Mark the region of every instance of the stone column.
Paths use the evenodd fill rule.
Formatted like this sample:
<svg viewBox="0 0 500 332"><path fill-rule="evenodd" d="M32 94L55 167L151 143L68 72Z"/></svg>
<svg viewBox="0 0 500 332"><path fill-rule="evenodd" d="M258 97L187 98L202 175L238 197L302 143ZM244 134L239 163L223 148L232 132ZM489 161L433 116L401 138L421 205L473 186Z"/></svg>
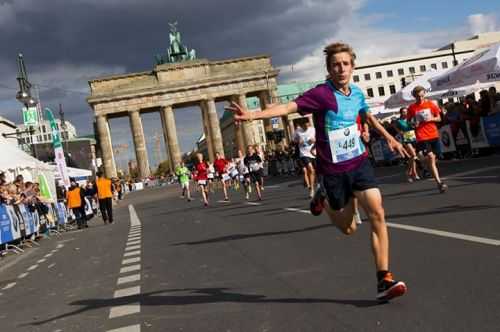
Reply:
<svg viewBox="0 0 500 332"><path fill-rule="evenodd" d="M224 151L221 131L220 128L219 118L216 111L216 107L214 99L209 99L206 101L207 107L208 121L210 129L212 136L212 141L214 152L219 152L224 157Z"/></svg>
<svg viewBox="0 0 500 332"><path fill-rule="evenodd" d="M167 106L162 108L161 113L161 117L164 129L164 135L166 135L166 140L168 144L168 150L170 154L170 158L172 163L172 168L175 169L181 162L181 153L178 141L175 121L174 112L171 106Z"/></svg>
<svg viewBox="0 0 500 332"><path fill-rule="evenodd" d="M175 173L174 161L173 163L172 155L169 148L169 144L167 131L167 127L165 117L165 113L162 108L160 111L160 115L162 126L163 133L165 146L166 156L170 171Z"/></svg>
<svg viewBox="0 0 500 332"><path fill-rule="evenodd" d="M109 178L118 176L117 174L113 151L111 138L109 124L106 115L98 115L96 118L96 126L98 138L99 139L102 158L102 162L104 169L105 176Z"/></svg>
<svg viewBox="0 0 500 332"><path fill-rule="evenodd" d="M234 131L234 135L236 143L236 146L237 150L241 150L244 154L246 147L246 145L244 131L244 123L239 123L237 126L234 122L234 118L232 117ZM230 102L234 102L240 105L245 105L246 99L245 95L235 95L230 98Z"/></svg>
<svg viewBox="0 0 500 332"><path fill-rule="evenodd" d="M215 158L215 152L214 150L211 129L209 119L208 110L208 106L207 104L204 100L200 105L200 107L202 111L202 120L203 128L205 136L205 140L207 145L208 155L208 160L212 163L214 162Z"/></svg>
<svg viewBox="0 0 500 332"><path fill-rule="evenodd" d="M258 97L261 110L264 110L267 106L267 105L271 104L270 94L266 91L260 91ZM264 122L264 126L265 132L269 132L273 131L271 120L272 119L264 119L263 122Z"/></svg>
<svg viewBox="0 0 500 332"><path fill-rule="evenodd" d="M129 117L135 149L136 155L137 166L139 171L139 177L144 178L150 175L150 171L147 151L145 138L143 130L142 122L140 114L140 110L134 110L129 112Z"/></svg>
<svg viewBox="0 0 500 332"><path fill-rule="evenodd" d="M248 145L256 144L256 140L254 136L254 124L250 122L246 121L247 122L243 122L240 126L240 131L243 138L243 147L244 145L242 152L246 153L245 152ZM237 96L237 102L238 104L246 107L247 103L245 94L241 94Z"/></svg>

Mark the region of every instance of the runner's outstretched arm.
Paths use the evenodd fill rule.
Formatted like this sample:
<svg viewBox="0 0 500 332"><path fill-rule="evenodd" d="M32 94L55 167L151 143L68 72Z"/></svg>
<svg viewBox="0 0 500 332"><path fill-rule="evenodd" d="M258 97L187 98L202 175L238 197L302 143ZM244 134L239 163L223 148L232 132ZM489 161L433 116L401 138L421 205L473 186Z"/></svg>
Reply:
<svg viewBox="0 0 500 332"><path fill-rule="evenodd" d="M393 136L388 133L385 129L371 113L367 113L367 120L368 124L378 131L379 134L383 136L384 139L386 140L391 151L399 153L402 157L410 158L408 154L404 148Z"/></svg>
<svg viewBox="0 0 500 332"><path fill-rule="evenodd" d="M247 121L277 117L284 116L291 113L297 112L298 108L297 104L294 102L290 102L286 104L275 104L259 112L251 112L244 106L242 106L234 102L232 102L230 106L226 106L225 109L233 113L236 122Z"/></svg>

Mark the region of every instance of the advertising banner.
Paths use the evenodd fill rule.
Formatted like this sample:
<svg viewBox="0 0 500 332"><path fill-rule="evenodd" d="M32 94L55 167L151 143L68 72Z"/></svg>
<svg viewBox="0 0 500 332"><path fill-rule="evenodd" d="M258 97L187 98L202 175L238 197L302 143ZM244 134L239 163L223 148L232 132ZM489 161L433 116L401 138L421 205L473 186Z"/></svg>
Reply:
<svg viewBox="0 0 500 332"><path fill-rule="evenodd" d="M7 206L3 204L0 204L0 244L4 244L12 241L18 238L19 237L15 237L15 234L12 229L12 224L11 219L7 210Z"/></svg>
<svg viewBox="0 0 500 332"><path fill-rule="evenodd" d="M483 126L487 140L490 145L496 146L500 146L500 113L496 113L496 114L482 118Z"/></svg>
<svg viewBox="0 0 500 332"><path fill-rule="evenodd" d="M61 136L52 112L49 108L45 108L45 111L49 120L50 124L54 150L55 160L59 174L66 188L70 187L70 182L67 167L63 149L61 141Z"/></svg>
<svg viewBox="0 0 500 332"><path fill-rule="evenodd" d="M467 128L467 132L470 139L470 144L471 148L475 149L480 148L484 148L489 147L489 146L485 133L483 125L483 121L479 121L479 125L476 129L471 125L470 121L466 121Z"/></svg>
<svg viewBox="0 0 500 332"><path fill-rule="evenodd" d="M5 242L9 242L21 238L21 221L18 217L14 210L14 207L10 205L1 205L4 209L8 217L11 226L6 228L10 228L10 230L4 229L8 232ZM1 214L3 214L3 209L0 213Z"/></svg>
<svg viewBox="0 0 500 332"><path fill-rule="evenodd" d="M439 129L441 150L444 153L450 152L454 152L456 151L456 147L452 132L450 125L445 125Z"/></svg>
<svg viewBox="0 0 500 332"><path fill-rule="evenodd" d="M25 224L25 236L29 236L37 231L36 229L35 231L35 226L33 218L31 214L26 206L20 203L19 208L20 212Z"/></svg>

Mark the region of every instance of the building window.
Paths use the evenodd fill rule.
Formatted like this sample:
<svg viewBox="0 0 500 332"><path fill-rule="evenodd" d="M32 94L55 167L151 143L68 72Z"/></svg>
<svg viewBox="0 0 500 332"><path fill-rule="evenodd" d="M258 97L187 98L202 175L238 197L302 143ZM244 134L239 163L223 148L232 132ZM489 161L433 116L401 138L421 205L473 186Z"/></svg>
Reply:
<svg viewBox="0 0 500 332"><path fill-rule="evenodd" d="M44 124L42 127L42 132L45 133L46 133L46 127Z"/></svg>
<svg viewBox="0 0 500 332"><path fill-rule="evenodd" d="M371 80L371 76L368 72L367 74L364 74L364 79L367 81Z"/></svg>
<svg viewBox="0 0 500 332"><path fill-rule="evenodd" d="M424 65L420 65L420 70L421 72L425 72L426 70L426 66Z"/></svg>
<svg viewBox="0 0 500 332"><path fill-rule="evenodd" d="M47 135L43 135L43 140L44 142L48 140Z"/></svg>
<svg viewBox="0 0 500 332"><path fill-rule="evenodd" d="M367 96L370 97L374 97L373 89L371 88L367 88Z"/></svg>
<svg viewBox="0 0 500 332"><path fill-rule="evenodd" d="M390 92L391 95L396 93L396 86L393 84L392 84L389 86Z"/></svg>
<svg viewBox="0 0 500 332"><path fill-rule="evenodd" d="M448 67L448 63L447 62L443 62L441 63L442 69L447 69Z"/></svg>
<svg viewBox="0 0 500 332"><path fill-rule="evenodd" d="M381 79L382 77L382 73L380 72L376 72L375 76L376 74L376 79Z"/></svg>
<svg viewBox="0 0 500 332"><path fill-rule="evenodd" d="M387 76L388 77L393 77L393 71L391 70L389 70L386 72Z"/></svg>
<svg viewBox="0 0 500 332"><path fill-rule="evenodd" d="M383 86L379 87L378 86L378 90L379 96L385 96L385 90Z"/></svg>
<svg viewBox="0 0 500 332"><path fill-rule="evenodd" d="M431 68L437 70L437 64L431 64Z"/></svg>
<svg viewBox="0 0 500 332"><path fill-rule="evenodd" d="M415 68L413 67L409 67L409 71L411 74L415 74Z"/></svg>
<svg viewBox="0 0 500 332"><path fill-rule="evenodd" d="M51 142L52 138L52 134L49 133L48 136L48 138Z"/></svg>
<svg viewBox="0 0 500 332"><path fill-rule="evenodd" d="M354 83L355 82L359 82L359 75L354 75L353 78Z"/></svg>
<svg viewBox="0 0 500 332"><path fill-rule="evenodd" d="M403 68L399 68L398 70L398 74L399 76L403 76L404 74L404 69Z"/></svg>

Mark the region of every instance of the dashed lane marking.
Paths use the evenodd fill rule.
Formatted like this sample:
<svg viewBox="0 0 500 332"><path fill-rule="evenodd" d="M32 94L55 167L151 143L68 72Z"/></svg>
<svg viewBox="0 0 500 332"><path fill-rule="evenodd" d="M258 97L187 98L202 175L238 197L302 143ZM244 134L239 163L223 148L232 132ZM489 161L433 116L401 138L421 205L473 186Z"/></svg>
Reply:
<svg viewBox="0 0 500 332"><path fill-rule="evenodd" d="M252 205L257 206L262 205L262 203L252 202L246 202L247 205Z"/></svg>
<svg viewBox="0 0 500 332"><path fill-rule="evenodd" d="M122 274L135 271L140 271L141 267L141 265L139 264L135 264L137 265L134 265L123 267L120 269L120 274Z"/></svg>
<svg viewBox="0 0 500 332"><path fill-rule="evenodd" d="M130 241L126 243L127 246L132 245L140 244L141 242L141 241L139 238L138 240Z"/></svg>
<svg viewBox="0 0 500 332"><path fill-rule="evenodd" d="M141 325L137 324L138 325L133 325L116 329L106 331L109 332L140 332L141 330Z"/></svg>
<svg viewBox="0 0 500 332"><path fill-rule="evenodd" d="M36 264L31 266L27 269L27 271L31 271L37 269L35 268L39 268L37 267L40 265Z"/></svg>
<svg viewBox="0 0 500 332"><path fill-rule="evenodd" d="M48 269L50 269L56 265L56 263L52 263L54 264L50 264L48 267Z"/></svg>
<svg viewBox="0 0 500 332"><path fill-rule="evenodd" d="M139 257L132 257L134 258L125 259L122 261L122 265L126 265L134 263L137 263L141 261L141 258Z"/></svg>
<svg viewBox="0 0 500 332"><path fill-rule="evenodd" d="M140 294L140 286L135 286L127 288L116 290L114 294L114 298L118 298L132 296Z"/></svg>
<svg viewBox="0 0 500 332"><path fill-rule="evenodd" d="M11 282L13 283L10 283L3 287L2 290L6 290L11 288L15 286L16 284L16 282Z"/></svg>
<svg viewBox="0 0 500 332"><path fill-rule="evenodd" d="M38 259L37 263L42 263L46 261L46 259L44 258L39 260Z"/></svg>
<svg viewBox="0 0 500 332"><path fill-rule="evenodd" d="M127 316L128 315L140 313L140 304L138 303L134 303L132 304L122 305L113 307L111 308L109 318L111 319L119 317Z"/></svg>
<svg viewBox="0 0 500 332"><path fill-rule="evenodd" d="M142 224L138 217L134 207L132 206L134 205L129 205L129 210L131 223L131 227L137 226Z"/></svg>
<svg viewBox="0 0 500 332"><path fill-rule="evenodd" d="M133 256L137 256L141 254L141 251L139 250L135 250L137 251L130 251L125 253L124 256L125 257Z"/></svg>
<svg viewBox="0 0 500 332"><path fill-rule="evenodd" d="M126 247L125 249L126 253L128 251L136 250L141 248L141 245L130 245Z"/></svg>
<svg viewBox="0 0 500 332"><path fill-rule="evenodd" d="M27 272L20 274L18 277L18 279L22 279L29 275L29 273L25 273Z"/></svg>
<svg viewBox="0 0 500 332"><path fill-rule="evenodd" d="M132 275L124 277L120 277L118 280L117 284L120 285L132 282L140 281L141 277L141 275L139 274L136 274Z"/></svg>

